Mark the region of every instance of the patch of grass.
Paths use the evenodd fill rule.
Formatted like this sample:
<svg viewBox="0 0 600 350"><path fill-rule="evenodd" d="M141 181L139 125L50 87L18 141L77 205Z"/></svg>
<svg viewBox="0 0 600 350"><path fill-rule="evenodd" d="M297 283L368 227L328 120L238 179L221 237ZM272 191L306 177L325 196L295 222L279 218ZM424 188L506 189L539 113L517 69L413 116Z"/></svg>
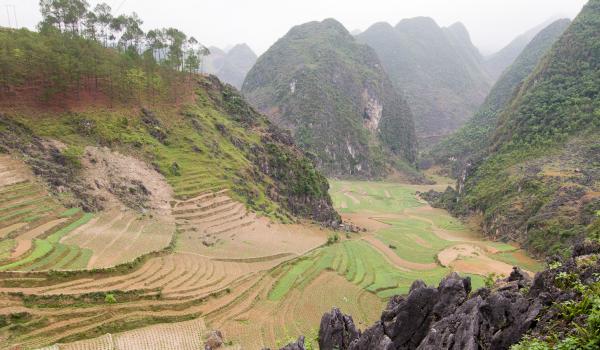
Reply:
<svg viewBox="0 0 600 350"><path fill-rule="evenodd" d="M330 192L334 205L340 212L351 213L365 212L374 213L396 213L400 212L404 209L418 207L423 205L415 198L415 190L408 187L393 183L381 182L349 181L344 181L330 180Z"/></svg>
<svg viewBox="0 0 600 350"><path fill-rule="evenodd" d="M74 207L66 210L59 215L59 217L69 217L73 216L81 211L81 209L76 207Z"/></svg>
<svg viewBox="0 0 600 350"><path fill-rule="evenodd" d="M33 251L29 255L22 259L6 265L0 266L0 271L11 270L9 269L14 269L27 264L32 263L37 260L48 254L52 251L53 247L51 243L46 240L33 240L34 247Z"/></svg>
<svg viewBox="0 0 600 350"><path fill-rule="evenodd" d="M543 264L527 257L521 249L516 251L511 251L503 252L492 255L493 258L514 266L519 266L529 271L536 272L540 271L544 268Z"/></svg>
<svg viewBox="0 0 600 350"><path fill-rule="evenodd" d="M5 239L0 241L0 261L3 260L10 258L11 252L13 248L14 248L16 244L15 240L11 239Z"/></svg>
<svg viewBox="0 0 600 350"><path fill-rule="evenodd" d="M61 267L69 270L81 270L86 268L88 263L93 253L92 249L84 248L80 250L81 254L74 260L66 265Z"/></svg>
<svg viewBox="0 0 600 350"><path fill-rule="evenodd" d="M392 245L395 247L394 252L400 257L406 260L419 263L431 263L436 261L436 257L439 251L455 243L441 239L432 232L431 224L418 220L409 218L400 220L388 220L384 221L391 224L391 227L378 231L377 235L380 240L388 245Z"/></svg>
<svg viewBox="0 0 600 350"><path fill-rule="evenodd" d="M46 269L51 266L59 260L63 258L68 252L68 246L58 243L53 245L54 247L51 252L40 259L31 264L21 270L31 271L34 270Z"/></svg>
<svg viewBox="0 0 600 350"><path fill-rule="evenodd" d="M357 266L355 274L350 268L345 278L355 283L366 279L371 281L360 285L364 288L374 293L383 298L386 298L395 294L406 294L414 280L420 279L429 284L435 285L445 276L451 271L441 267L425 271L401 271L394 266L387 262L384 256L377 251L369 243L362 241L350 241L345 243L354 260L349 263ZM361 276L363 268L367 276Z"/></svg>
<svg viewBox="0 0 600 350"><path fill-rule="evenodd" d="M53 243L58 243L63 236L77 228L85 224L90 221L93 217L93 213L85 213L83 216L70 224L64 227L53 233L47 237L48 242Z"/></svg>
<svg viewBox="0 0 600 350"><path fill-rule="evenodd" d="M268 296L269 300L273 300L275 301L280 300L287 294L301 274L302 274L314 264L314 259L302 259L291 266L283 276L283 277L279 279L275 286L271 291Z"/></svg>

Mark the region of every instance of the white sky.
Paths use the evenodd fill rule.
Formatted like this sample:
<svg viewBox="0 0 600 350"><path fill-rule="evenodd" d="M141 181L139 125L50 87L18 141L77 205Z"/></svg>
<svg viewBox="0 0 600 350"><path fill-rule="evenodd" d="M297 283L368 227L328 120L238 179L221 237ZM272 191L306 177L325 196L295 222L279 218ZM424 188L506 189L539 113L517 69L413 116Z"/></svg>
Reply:
<svg viewBox="0 0 600 350"><path fill-rule="evenodd" d="M120 6L119 13L137 12L144 21L144 29L173 26L182 30L187 34L195 36L203 45L225 47L246 41L259 55L296 24L332 17L343 23L349 31L356 29L364 30L375 22L386 21L394 25L401 19L419 16L433 17L439 25L447 26L459 20L466 25L476 46L484 53L491 53L503 47L517 35L551 18L574 17L587 0L294 0L121 0L105 0L114 10ZM38 7L39 0L0 0L0 26L7 26L9 15L13 28L15 24L13 7L5 8L7 4L15 6L18 25L34 28L41 18ZM88 0L92 7L100 1Z"/></svg>

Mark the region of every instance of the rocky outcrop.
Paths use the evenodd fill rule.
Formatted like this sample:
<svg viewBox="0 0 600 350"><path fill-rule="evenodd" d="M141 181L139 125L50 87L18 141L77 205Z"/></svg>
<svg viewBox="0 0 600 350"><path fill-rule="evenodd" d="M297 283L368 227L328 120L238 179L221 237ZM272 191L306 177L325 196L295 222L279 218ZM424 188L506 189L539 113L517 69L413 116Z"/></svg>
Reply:
<svg viewBox="0 0 600 350"><path fill-rule="evenodd" d="M319 345L321 349L348 348L351 342L358 338L360 335L356 329L352 317L344 314L337 308L333 308L331 312L323 315L320 325L319 338Z"/></svg>
<svg viewBox="0 0 600 350"><path fill-rule="evenodd" d="M594 274L600 272L600 260L588 257L600 253L600 245L588 244L584 247L576 248L572 258L560 263L560 267L538 273L533 281L526 273L516 267L506 279L497 281L493 288L483 288L471 293L471 278L461 278L456 272L442 280L437 288L427 286L423 281L415 281L411 287L408 296L395 296L390 300L379 321L362 333L354 328L352 318L335 309L323 316L319 333L319 343L322 350L336 349L343 350L407 350L411 349L426 350L451 349L455 350L508 349L528 332L535 334L560 313L555 302L578 298L573 292L556 286L557 277L561 274L573 274L578 276L583 283L592 283ZM581 258L593 262L582 267Z"/></svg>
<svg viewBox="0 0 600 350"><path fill-rule="evenodd" d="M208 335L205 342L205 347L204 345L205 350L215 350L220 348L223 344L223 336L220 330L212 330Z"/></svg>

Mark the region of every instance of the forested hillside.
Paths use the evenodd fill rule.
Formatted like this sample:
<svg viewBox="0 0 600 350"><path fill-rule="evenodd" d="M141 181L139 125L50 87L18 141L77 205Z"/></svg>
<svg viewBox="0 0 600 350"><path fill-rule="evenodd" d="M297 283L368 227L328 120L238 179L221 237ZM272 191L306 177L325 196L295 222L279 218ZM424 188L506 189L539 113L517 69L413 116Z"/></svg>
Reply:
<svg viewBox="0 0 600 350"><path fill-rule="evenodd" d="M476 110L483 101L490 87L490 80L483 68L481 55L471 42L465 27L460 22L447 28L440 28L431 18L419 17L400 21L394 28L387 23L377 23L356 37L359 41L368 45L375 50L396 88L405 94L414 116L417 135L423 146L435 143L442 137L449 134L460 127Z"/></svg>
<svg viewBox="0 0 600 350"><path fill-rule="evenodd" d="M331 18L321 22L310 22L293 28L260 57L246 78L242 91L252 104L269 116L274 123L291 131L300 147L313 154L317 165L329 176L375 178L385 176L389 171L389 167L409 171L416 158L416 145L412 115L408 106L401 95L396 92L384 71L374 51L365 45L359 44L340 23Z"/></svg>
<svg viewBox="0 0 600 350"><path fill-rule="evenodd" d="M203 72L216 75L219 79L240 89L247 73L257 60L257 56L247 44L237 44L226 52L218 48L214 47L209 48L210 54L207 55L203 63Z"/></svg>
<svg viewBox="0 0 600 350"><path fill-rule="evenodd" d="M525 81L519 87L506 108L498 115L498 124L491 139L491 147L485 159L466 168L464 175L459 182L459 203L454 209L459 212L472 211L483 213L483 225L487 233L495 237L520 241L533 251L545 255L564 251L586 236L597 237L598 213L600 209L600 140L599 135L600 121L600 0L591 0Z"/></svg>
<svg viewBox="0 0 600 350"><path fill-rule="evenodd" d="M75 199L69 203L91 210L100 210L94 203L95 196L80 182L79 164L88 154L87 146L101 146L144 161L164 176L178 198L189 198L207 191L232 190L232 196L244 202L254 210L284 221L296 215L330 223L339 217L332 208L326 180L294 144L289 134L273 125L263 116L254 111L235 90L212 78L197 75L205 49L197 41L174 28L152 30L145 33L140 29L141 20L136 16L112 16L108 5L100 5L90 12L84 7L65 16L58 2L41 8L44 16L40 32L4 29L0 30L0 109L0 143L2 151L25 159L61 197ZM47 172L44 168L46 162L65 168L69 171Z"/></svg>
<svg viewBox="0 0 600 350"><path fill-rule="evenodd" d="M544 29L532 39L515 61L502 75L490 92L483 104L470 120L459 130L443 140L431 149L429 156L438 164L446 165L454 169L452 174L456 177L462 166L472 157L476 158L481 157L489 146L490 140L497 123L497 116L503 109L507 107L515 91L532 72L551 47L570 24L570 20L562 19L554 22Z"/></svg>

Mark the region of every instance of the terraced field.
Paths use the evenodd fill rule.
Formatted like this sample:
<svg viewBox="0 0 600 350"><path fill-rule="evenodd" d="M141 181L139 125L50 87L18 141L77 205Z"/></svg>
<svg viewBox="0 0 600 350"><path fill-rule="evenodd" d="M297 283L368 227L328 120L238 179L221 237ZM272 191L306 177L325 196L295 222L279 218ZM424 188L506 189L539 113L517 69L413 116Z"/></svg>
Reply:
<svg viewBox="0 0 600 350"><path fill-rule="evenodd" d="M38 212L41 206L54 205L37 221L7 218L2 224L0 254L6 260L0 269L20 272L0 272L0 314L10 321L8 326L0 327L0 344L30 349L46 346L50 349L198 349L207 329L221 329L234 348L257 349L267 346L274 347L299 334L306 334L309 342L313 341L322 313L336 305L352 315L362 329L378 319L380 311L391 295L405 293L416 278L433 285L452 270L471 276L475 287L481 286L487 273L507 273L515 262L532 272L540 266L510 244L485 241L461 222L421 202L414 194L420 187L387 183L332 181L332 197L345 219L368 229L361 233L338 233L339 243L324 245L331 231L309 224L279 224L246 210L246 206L232 199L228 190L217 186L205 186L202 171L171 181L177 197L171 203L171 220L116 209L91 216L76 209L63 209L32 180L15 181L0 188L0 198L15 198L2 201L0 212L9 215L18 207ZM51 269L83 269L87 267L110 267L126 261L120 267L86 272L72 272L59 275L34 271ZM37 198L32 205L25 203L27 196ZM25 251L13 259L17 248ZM15 214L22 219L29 214Z"/></svg>
<svg viewBox="0 0 600 350"><path fill-rule="evenodd" d="M364 227L375 227L364 238L379 250L389 256L391 250L397 257L397 264L409 269L419 269L420 263L423 271L441 266L463 273L481 275L492 273L499 275L508 275L513 266L517 265L531 272L539 270L541 265L527 256L514 244L487 241L481 238L478 232L459 220L450 216L446 211L432 208L426 203L418 199L415 194L416 190L427 191L429 186L402 185L380 182L367 182L333 181L331 193L334 203L346 219Z"/></svg>
<svg viewBox="0 0 600 350"><path fill-rule="evenodd" d="M87 264L87 268L106 268L131 261L138 257L151 252L160 250L169 245L175 230L175 223L166 216L156 217L140 214L128 209L114 209L100 213L86 223L64 235L60 243L77 246L92 252Z"/></svg>
<svg viewBox="0 0 600 350"><path fill-rule="evenodd" d="M0 271L10 270L29 271L56 269L76 269L85 268L90 257L90 251L75 245L59 243L60 239L66 234L87 222L92 218L91 214L85 214L77 209L66 209L50 196L42 185L34 180L33 176L23 162L6 155L0 155Z"/></svg>

